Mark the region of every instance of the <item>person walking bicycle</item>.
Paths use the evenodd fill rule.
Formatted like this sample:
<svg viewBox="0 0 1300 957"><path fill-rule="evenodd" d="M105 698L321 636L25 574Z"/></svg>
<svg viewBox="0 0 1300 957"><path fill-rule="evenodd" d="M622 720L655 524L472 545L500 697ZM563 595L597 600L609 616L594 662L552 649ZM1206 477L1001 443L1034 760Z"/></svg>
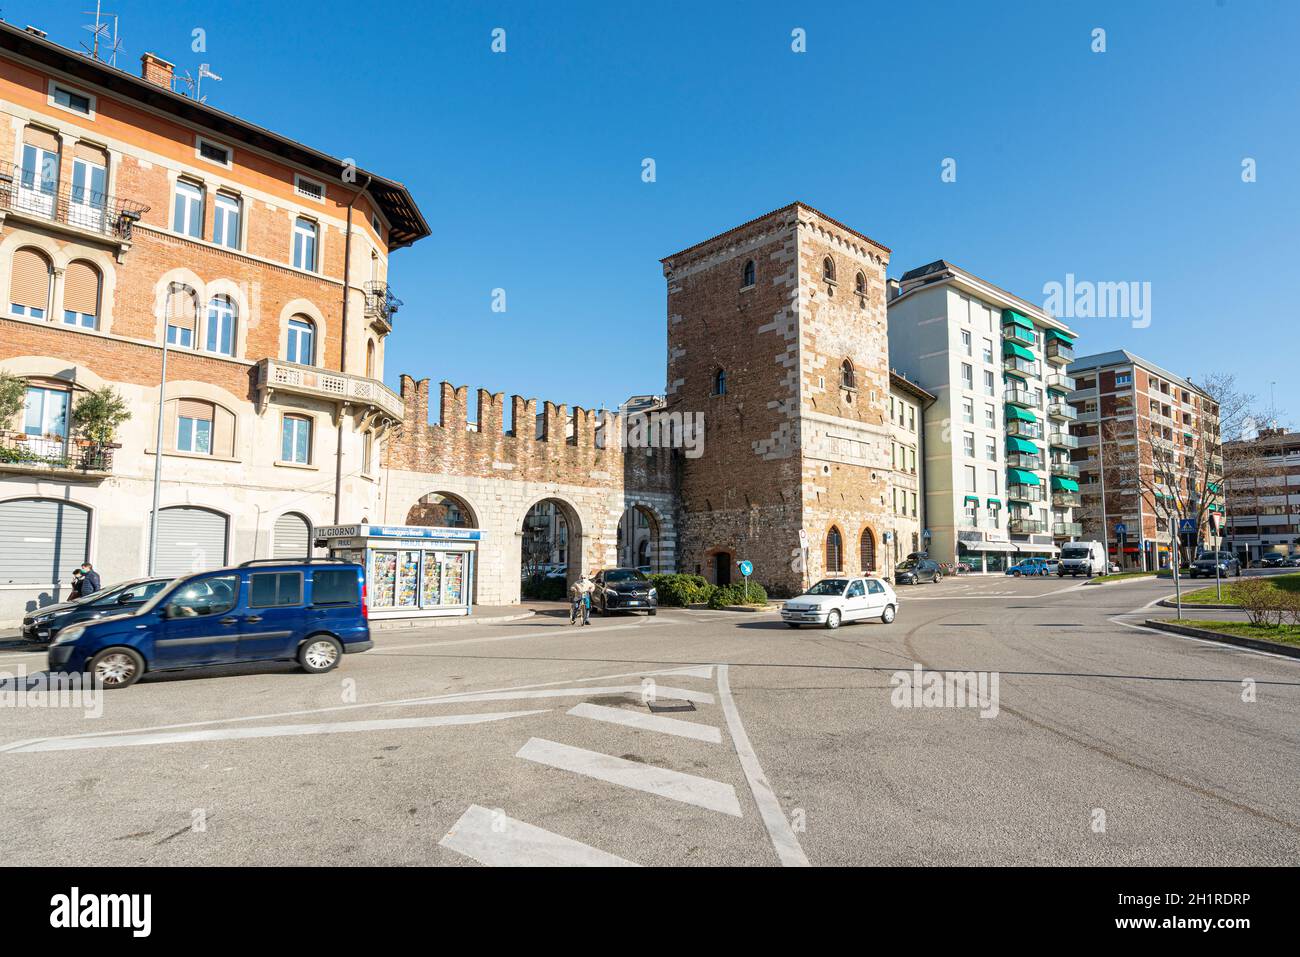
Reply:
<svg viewBox="0 0 1300 957"><path fill-rule="evenodd" d="M583 572L570 588L569 594L571 601L570 625L576 624L580 612L583 626L590 624L590 596L593 589L592 581Z"/></svg>

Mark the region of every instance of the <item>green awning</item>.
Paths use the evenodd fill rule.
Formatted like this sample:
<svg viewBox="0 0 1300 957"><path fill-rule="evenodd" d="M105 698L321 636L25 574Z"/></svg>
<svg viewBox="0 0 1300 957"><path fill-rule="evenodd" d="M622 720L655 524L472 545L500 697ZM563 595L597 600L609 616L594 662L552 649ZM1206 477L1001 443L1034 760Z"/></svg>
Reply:
<svg viewBox="0 0 1300 957"><path fill-rule="evenodd" d="M1013 354L1020 358L1030 362L1036 361L1033 353L1023 346L1013 341L1008 340L1003 342L1003 352L1005 356Z"/></svg>
<svg viewBox="0 0 1300 957"><path fill-rule="evenodd" d="M1045 334L1047 337L1057 339L1068 345L1073 345L1075 341L1073 337L1054 329L1046 329Z"/></svg>
<svg viewBox="0 0 1300 957"><path fill-rule="evenodd" d="M1029 485L1036 486L1041 484L1039 476L1033 472L1015 468L1008 468L1007 472L1009 485Z"/></svg>
<svg viewBox="0 0 1300 957"><path fill-rule="evenodd" d="M1004 383L1014 378L1016 386L1027 386L1027 375L1015 369L1009 369L1004 371Z"/></svg>
<svg viewBox="0 0 1300 957"><path fill-rule="evenodd" d="M1038 420L1034 414L1028 410L1009 404L1006 407L1007 418L1026 422L1037 423Z"/></svg>
<svg viewBox="0 0 1300 957"><path fill-rule="evenodd" d="M1001 506L1001 500L997 498L991 497L986 500L989 505L996 505Z"/></svg>
<svg viewBox="0 0 1300 957"><path fill-rule="evenodd" d="M1006 438L1007 447L1009 451L1014 451L1037 456L1041 454L1041 449L1030 441L1016 436L1008 435Z"/></svg>
<svg viewBox="0 0 1300 957"><path fill-rule="evenodd" d="M980 500L978 496L972 495L967 495L963 498L965 502L974 502L978 504Z"/></svg>
<svg viewBox="0 0 1300 957"><path fill-rule="evenodd" d="M1053 490L1070 492L1079 492L1079 487L1076 481L1072 479L1064 477L1053 476L1051 480Z"/></svg>
<svg viewBox="0 0 1300 957"><path fill-rule="evenodd" d="M1011 309L1004 309L1002 314L1003 324L1013 323L1026 329L1032 332L1034 329L1033 323L1023 315Z"/></svg>

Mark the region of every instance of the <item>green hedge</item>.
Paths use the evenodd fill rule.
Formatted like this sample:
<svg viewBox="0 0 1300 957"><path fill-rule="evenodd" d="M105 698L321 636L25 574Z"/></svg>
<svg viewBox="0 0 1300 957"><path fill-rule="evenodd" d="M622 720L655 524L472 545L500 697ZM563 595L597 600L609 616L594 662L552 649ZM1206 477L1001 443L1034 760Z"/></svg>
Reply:
<svg viewBox="0 0 1300 957"><path fill-rule="evenodd" d="M555 577L549 578L537 575L528 578L523 581L521 589L522 597L527 599L548 600L564 600L567 596L567 587L566 580L562 577Z"/></svg>
<svg viewBox="0 0 1300 957"><path fill-rule="evenodd" d="M748 588L742 583L715 588L708 599L708 608L720 608L732 605L762 605L767 603L767 594L764 587L754 582L750 582Z"/></svg>
<svg viewBox="0 0 1300 957"><path fill-rule="evenodd" d="M649 577L657 591L659 604L666 607L685 607L692 604L704 603L708 601L715 588L701 576L684 574L654 574Z"/></svg>

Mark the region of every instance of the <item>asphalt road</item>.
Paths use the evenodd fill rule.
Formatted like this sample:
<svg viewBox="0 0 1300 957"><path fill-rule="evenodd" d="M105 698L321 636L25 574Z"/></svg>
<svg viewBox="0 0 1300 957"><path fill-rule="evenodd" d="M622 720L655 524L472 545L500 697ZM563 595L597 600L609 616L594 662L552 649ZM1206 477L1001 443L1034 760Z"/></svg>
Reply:
<svg viewBox="0 0 1300 957"><path fill-rule="evenodd" d="M664 610L656 617L597 619L582 629L551 613L519 622L379 634L375 651L349 657L332 675L308 676L288 666L235 667L181 677L161 676L104 696L98 718L74 708L0 708L0 769L5 787L0 832L8 864L494 865L532 863L676 865L1095 864L1297 864L1300 856L1300 662L1137 628L1171 585L1146 579L1099 587L1055 579L953 578L907 589L895 624L853 624L835 631L786 629L774 615ZM915 668L984 673L990 697L972 707L895 706L891 677ZM39 669L43 656L2 651L0 669Z"/></svg>

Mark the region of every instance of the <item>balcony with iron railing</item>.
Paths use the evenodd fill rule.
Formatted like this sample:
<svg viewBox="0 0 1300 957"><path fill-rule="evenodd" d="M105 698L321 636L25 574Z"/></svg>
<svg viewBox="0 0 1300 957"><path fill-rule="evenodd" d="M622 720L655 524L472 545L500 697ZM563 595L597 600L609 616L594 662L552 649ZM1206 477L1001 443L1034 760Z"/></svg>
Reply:
<svg viewBox="0 0 1300 957"><path fill-rule="evenodd" d="M1028 518L1023 518L1012 516L1008 522L1008 531L1012 534L1018 534L1022 535L1042 533L1046 524L1043 520Z"/></svg>
<svg viewBox="0 0 1300 957"><path fill-rule="evenodd" d="M1075 356L1072 344L1067 343L1062 340L1053 337L1047 339L1044 349L1044 354L1047 361L1058 364L1068 364L1074 360Z"/></svg>
<svg viewBox="0 0 1300 957"><path fill-rule="evenodd" d="M1041 400L1041 393L1037 390L1030 390L1010 385L1004 392L1004 401L1025 408L1033 408L1038 406Z"/></svg>
<svg viewBox="0 0 1300 957"><path fill-rule="evenodd" d="M1042 439L1043 431L1041 424L1037 422L1029 422L1011 418L1006 425L1006 435L1029 439Z"/></svg>
<svg viewBox="0 0 1300 957"><path fill-rule="evenodd" d="M369 281L364 284L365 304L365 316L382 331L392 331L393 317L403 304L402 300L398 299L386 282Z"/></svg>
<svg viewBox="0 0 1300 957"><path fill-rule="evenodd" d="M53 435L31 436L19 432L3 431L0 435L0 472L32 474L51 474L68 477L104 478L112 472L114 443L101 443L77 435L67 438Z"/></svg>
<svg viewBox="0 0 1300 957"><path fill-rule="evenodd" d="M257 386L264 402L277 392L329 400L342 404L371 407L381 412L394 422L400 422L404 416L404 404L400 396L378 380L311 366L301 365L267 357L257 364Z"/></svg>
<svg viewBox="0 0 1300 957"><path fill-rule="evenodd" d="M1075 449L1079 447L1079 438L1066 432L1052 431L1048 440L1050 445L1057 448L1070 449Z"/></svg>
<svg viewBox="0 0 1300 957"><path fill-rule="evenodd" d="M1077 384L1075 379L1070 375L1060 372L1052 372L1047 375L1046 380L1047 387L1068 393L1077 391Z"/></svg>
<svg viewBox="0 0 1300 957"><path fill-rule="evenodd" d="M1003 335L1005 340L1015 342L1022 345L1030 347L1035 347L1037 343L1037 338L1035 334L1024 328L1018 325L1012 324L1007 324L1003 330Z"/></svg>
<svg viewBox="0 0 1300 957"><path fill-rule="evenodd" d="M27 170L10 163L0 163L0 209L5 215L51 223L88 233L92 233L125 243L130 242L132 228L150 208L140 202L74 186L61 186L53 181L41 179L40 171Z"/></svg>
<svg viewBox="0 0 1300 957"><path fill-rule="evenodd" d="M1058 492L1054 492L1051 498L1052 506L1060 508L1069 508L1076 507L1081 505L1081 497L1076 493Z"/></svg>
<svg viewBox="0 0 1300 957"><path fill-rule="evenodd" d="M1077 465L1067 461L1053 460L1050 464L1050 471L1052 475L1061 477L1078 478L1080 471Z"/></svg>
<svg viewBox="0 0 1300 957"><path fill-rule="evenodd" d="M1077 538L1083 535L1082 523L1074 522L1055 522L1053 525L1053 538Z"/></svg>
<svg viewBox="0 0 1300 957"><path fill-rule="evenodd" d="M1008 355L1004 357L1004 370L1010 372L1017 372L1021 374L1036 378L1040 376L1038 364L1014 355Z"/></svg>
<svg viewBox="0 0 1300 957"><path fill-rule="evenodd" d="M1007 486L1007 500L1023 502L1040 502L1044 500L1044 493L1041 485L1026 485L1015 484Z"/></svg>
<svg viewBox="0 0 1300 957"><path fill-rule="evenodd" d="M1072 421L1078 419L1078 413L1072 406L1065 402L1057 401L1048 404L1047 413L1050 418L1067 421Z"/></svg>

